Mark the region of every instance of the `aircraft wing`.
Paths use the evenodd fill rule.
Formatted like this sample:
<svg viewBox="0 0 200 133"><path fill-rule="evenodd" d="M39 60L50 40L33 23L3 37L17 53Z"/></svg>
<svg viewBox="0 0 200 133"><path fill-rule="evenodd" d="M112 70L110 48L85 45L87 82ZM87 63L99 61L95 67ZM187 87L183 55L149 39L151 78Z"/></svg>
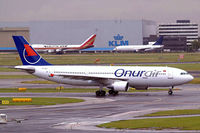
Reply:
<svg viewBox="0 0 200 133"><path fill-rule="evenodd" d="M72 75L68 74L70 75L62 74L55 74L55 76L63 76L65 78L82 79L88 80L92 80L96 79L94 80L103 79L114 79L127 81L129 79L122 78L110 77L102 76L98 76L94 75L96 76L92 75L88 76L89 75Z"/></svg>
<svg viewBox="0 0 200 133"><path fill-rule="evenodd" d="M91 80L101 83L106 84L110 81L116 81L117 80L126 81L129 79L127 78L119 78L108 76L103 76L89 75L91 76L85 75L72 75L68 74L70 75L66 74L57 74L59 75L55 74L55 76L61 76L65 78L78 79L87 80Z"/></svg>

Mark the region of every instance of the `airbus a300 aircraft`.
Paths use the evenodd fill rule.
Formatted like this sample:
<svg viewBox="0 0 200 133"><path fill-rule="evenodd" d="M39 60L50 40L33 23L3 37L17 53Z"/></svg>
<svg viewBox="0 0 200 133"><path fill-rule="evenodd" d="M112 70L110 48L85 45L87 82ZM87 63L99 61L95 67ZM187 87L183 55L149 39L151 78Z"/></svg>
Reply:
<svg viewBox="0 0 200 133"><path fill-rule="evenodd" d="M135 66L87 66L81 65L73 66L67 65L65 66L53 65L44 60L29 44L22 36L13 36L13 38L22 61L23 65L19 66L15 66L16 69L24 70L29 73L41 78L48 80L54 81L60 83L73 85L84 86L98 86L101 88L96 92L96 96L106 96L106 91L102 90L104 86L109 89L109 94L114 95L118 94L118 91L128 91L129 87L133 87L137 89L146 89L149 87L169 87L169 96L174 92L172 90L174 86L180 85L190 81L194 78L185 71L180 69L169 67L159 67Z"/></svg>
<svg viewBox="0 0 200 133"><path fill-rule="evenodd" d="M158 40L156 42L152 44L153 43L146 45L136 45L122 46L118 46L114 48L114 51L132 51L136 52L145 51L150 51L156 49L162 48L164 45L162 45L163 37L164 36L160 36Z"/></svg>
<svg viewBox="0 0 200 133"><path fill-rule="evenodd" d="M36 51L41 52L56 53L64 53L66 51L70 51L79 50L86 49L92 47L94 47L94 44L93 46L96 37L95 33L94 35L92 35L81 44L79 45L54 45L38 44L31 44L32 48L34 48Z"/></svg>

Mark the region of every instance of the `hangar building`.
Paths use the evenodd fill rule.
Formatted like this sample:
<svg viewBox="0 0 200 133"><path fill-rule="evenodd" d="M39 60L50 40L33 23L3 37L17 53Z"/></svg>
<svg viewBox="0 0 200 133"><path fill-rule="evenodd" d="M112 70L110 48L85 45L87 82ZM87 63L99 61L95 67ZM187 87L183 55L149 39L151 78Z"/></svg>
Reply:
<svg viewBox="0 0 200 133"><path fill-rule="evenodd" d="M156 35L156 22L148 20L74 20L70 21L41 21L19 22L0 22L0 27L29 27L30 33L30 42L34 44L40 44L38 43L45 44L80 44L92 34L97 34L95 44L95 48L107 48L112 49L116 46L123 45L135 45L139 44L139 45L143 44L143 38L152 35ZM3 45L7 44L8 48L13 42L9 40L7 43L3 42L4 43L0 42L0 45L4 44ZM27 33L29 31L26 29Z"/></svg>
<svg viewBox="0 0 200 133"><path fill-rule="evenodd" d="M12 37L14 35L20 35L24 36L29 42L30 37L29 36L29 28L27 27L11 27L13 28L9 27L3 27L1 28L0 29L0 47L4 48L6 47L10 47L8 48L13 47L15 47Z"/></svg>

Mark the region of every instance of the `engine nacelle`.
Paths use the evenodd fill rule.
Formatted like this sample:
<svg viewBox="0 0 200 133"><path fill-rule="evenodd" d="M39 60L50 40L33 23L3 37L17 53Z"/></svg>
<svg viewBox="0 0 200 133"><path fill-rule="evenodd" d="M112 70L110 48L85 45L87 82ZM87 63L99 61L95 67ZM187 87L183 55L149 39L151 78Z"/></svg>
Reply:
<svg viewBox="0 0 200 133"><path fill-rule="evenodd" d="M127 91L129 86L127 81L118 81L114 82L111 86L107 87L118 91Z"/></svg>
<svg viewBox="0 0 200 133"><path fill-rule="evenodd" d="M54 51L58 52L62 52L62 50L61 49L57 49Z"/></svg>
<svg viewBox="0 0 200 133"><path fill-rule="evenodd" d="M55 50L50 49L46 51L49 53L54 53Z"/></svg>

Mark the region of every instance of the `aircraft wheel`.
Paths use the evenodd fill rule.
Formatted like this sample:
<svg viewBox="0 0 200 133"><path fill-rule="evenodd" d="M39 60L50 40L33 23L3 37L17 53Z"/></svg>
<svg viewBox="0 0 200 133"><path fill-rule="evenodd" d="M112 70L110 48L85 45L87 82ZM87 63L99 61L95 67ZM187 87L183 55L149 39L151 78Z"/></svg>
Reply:
<svg viewBox="0 0 200 133"><path fill-rule="evenodd" d="M118 95L118 91L114 91L114 96Z"/></svg>
<svg viewBox="0 0 200 133"><path fill-rule="evenodd" d="M96 91L96 96L100 96L100 91Z"/></svg>
<svg viewBox="0 0 200 133"><path fill-rule="evenodd" d="M118 91L113 90L109 90L109 94L114 96L118 95Z"/></svg>
<svg viewBox="0 0 200 133"><path fill-rule="evenodd" d="M102 90L103 91L96 91L96 96L99 97L107 95L106 94L106 92Z"/></svg>
<svg viewBox="0 0 200 133"><path fill-rule="evenodd" d="M115 90L109 90L109 94L112 95L113 95L114 91Z"/></svg>
<svg viewBox="0 0 200 133"><path fill-rule="evenodd" d="M172 95L173 93L174 92L170 89L168 92L169 95Z"/></svg>
<svg viewBox="0 0 200 133"><path fill-rule="evenodd" d="M106 95L106 91L101 91L101 96L105 96Z"/></svg>

